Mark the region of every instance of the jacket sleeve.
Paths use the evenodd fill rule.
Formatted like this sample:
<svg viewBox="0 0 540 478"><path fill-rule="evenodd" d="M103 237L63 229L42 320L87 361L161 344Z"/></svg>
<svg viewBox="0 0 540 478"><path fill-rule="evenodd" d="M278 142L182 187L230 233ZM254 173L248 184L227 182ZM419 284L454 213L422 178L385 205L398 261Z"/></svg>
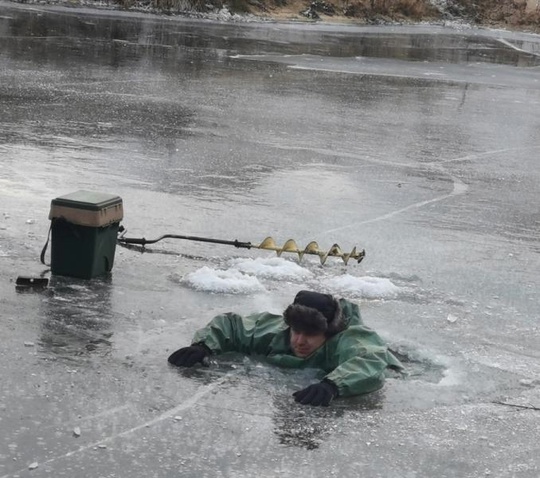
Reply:
<svg viewBox="0 0 540 478"><path fill-rule="evenodd" d="M364 394L378 390L383 386L385 379L385 372L388 367L401 369L402 367L398 360L391 354L385 346L380 344L381 338L373 332L360 328L355 327L353 331L349 329L339 341L334 355L336 367L324 378L336 384L340 396L350 396Z"/></svg>
<svg viewBox="0 0 540 478"><path fill-rule="evenodd" d="M204 343L213 353L218 354L229 352L237 352L245 354L266 354L272 340L278 331L283 320L281 316L265 312L244 317L234 313L221 314L213 318L206 326L195 333L192 343Z"/></svg>

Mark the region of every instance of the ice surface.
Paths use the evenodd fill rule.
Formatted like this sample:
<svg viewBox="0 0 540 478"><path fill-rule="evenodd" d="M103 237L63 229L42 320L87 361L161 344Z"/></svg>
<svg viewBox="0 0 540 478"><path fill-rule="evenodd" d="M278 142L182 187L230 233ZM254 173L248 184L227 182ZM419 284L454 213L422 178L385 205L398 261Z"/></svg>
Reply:
<svg viewBox="0 0 540 478"><path fill-rule="evenodd" d="M2 356L0 477L73 474L73 469L95 476L205 476L317 476L484 476L538 476L537 411L503 408L494 401L539 405L538 304L540 253L537 218L540 84L538 55L539 36L421 27L292 25L226 26L113 12L59 11L53 6L0 3L1 9L13 12L13 20L0 20L2 47L0 145L1 262ZM406 379L391 376L382 390L364 397L339 399L324 411L298 406L291 393L318 378L230 355L212 359L210 366L180 371L166 363L170 352L189 343L195 331L220 312L282 311L300 288L327 292L358 301L364 321L390 343L410 373ZM53 277L46 292L16 291L14 279L22 273L40 275L39 253L47 236L50 199L77 189L96 189L121 195L126 207L126 225L135 236L175 232L220 238L258 239L270 235L281 245L290 236L303 245L315 239L325 251L335 242L348 252L356 245L368 253L361 265L331 257L322 267L317 258L240 250L204 243L162 242L143 251L118 248L111 276L90 281ZM71 432L78 425L84 433L76 440Z"/></svg>

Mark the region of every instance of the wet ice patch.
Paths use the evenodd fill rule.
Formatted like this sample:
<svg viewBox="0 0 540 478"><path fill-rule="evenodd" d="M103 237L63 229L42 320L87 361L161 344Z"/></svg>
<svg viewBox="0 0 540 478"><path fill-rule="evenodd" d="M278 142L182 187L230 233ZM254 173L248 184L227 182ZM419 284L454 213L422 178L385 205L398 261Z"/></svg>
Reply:
<svg viewBox="0 0 540 478"><path fill-rule="evenodd" d="M241 271L235 269L225 270L217 270L204 266L204 267L186 275L183 282L188 286L196 290L208 292L232 294L247 294L257 292L265 291L264 287L256 277L242 273Z"/></svg>
<svg viewBox="0 0 540 478"><path fill-rule="evenodd" d="M297 264L282 258L275 257L275 258L237 259L233 259L229 261L231 267L245 274L253 275L260 278L279 280L285 280L300 281L304 279L312 277L313 273Z"/></svg>
<svg viewBox="0 0 540 478"><path fill-rule="evenodd" d="M400 289L387 278L369 277L370 276L356 277L349 274L339 276L328 279L327 286L333 294L340 295L344 295L350 298L381 299L392 299L397 297Z"/></svg>
<svg viewBox="0 0 540 478"><path fill-rule="evenodd" d="M399 343L401 344L390 344L390 351L398 358L404 367L406 377L410 380L420 380L432 383L440 383L447 376L450 363L444 358L440 356L424 350L419 350L414 344Z"/></svg>

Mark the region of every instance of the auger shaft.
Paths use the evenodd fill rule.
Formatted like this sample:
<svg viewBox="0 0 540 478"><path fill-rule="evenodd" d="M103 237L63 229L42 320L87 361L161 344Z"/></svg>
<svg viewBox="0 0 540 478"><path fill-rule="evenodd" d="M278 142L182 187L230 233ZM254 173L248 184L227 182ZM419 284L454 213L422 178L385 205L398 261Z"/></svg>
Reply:
<svg viewBox="0 0 540 478"><path fill-rule="evenodd" d="M300 262L305 254L319 256L321 264L325 263L328 257L340 257L346 265L351 258L360 263L365 256L365 250L358 252L355 246L350 253L344 253L338 244L335 244L326 252L320 250L317 242L312 241L303 249L299 249L294 239L288 239L282 247L277 246L273 238L268 237L258 245L247 242L224 240L194 236L170 234L163 235L155 239L135 238L128 238L123 236L127 231L124 229L118 237L118 242L126 244L130 244L139 245L144 247L148 244L153 244L167 238L174 239L179 239L211 243L217 244L232 245L238 248L245 248L249 249L254 248L275 251L278 257L283 253L297 253Z"/></svg>
<svg viewBox="0 0 540 478"><path fill-rule="evenodd" d="M165 234L155 239L135 238L127 238L122 235L118 236L118 241L122 243L140 245L144 246L148 244L153 244L167 238L189 240L194 241L228 245L232 245L238 248L245 248L249 249L255 247L249 242L241 242L237 240L232 241L209 238L194 236L181 235L169 234Z"/></svg>

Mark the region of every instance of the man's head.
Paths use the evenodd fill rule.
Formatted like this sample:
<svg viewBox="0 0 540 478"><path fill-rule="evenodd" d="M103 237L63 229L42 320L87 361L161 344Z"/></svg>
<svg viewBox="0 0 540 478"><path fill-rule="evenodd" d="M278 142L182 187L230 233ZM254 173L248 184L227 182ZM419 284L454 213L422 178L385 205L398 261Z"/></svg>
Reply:
<svg viewBox="0 0 540 478"><path fill-rule="evenodd" d="M339 302L330 295L307 291L300 291L296 296L293 303L287 307L284 313L284 320L291 329L290 343L294 354L299 357L307 357L325 343L327 339L344 330L346 326L342 318Z"/></svg>

